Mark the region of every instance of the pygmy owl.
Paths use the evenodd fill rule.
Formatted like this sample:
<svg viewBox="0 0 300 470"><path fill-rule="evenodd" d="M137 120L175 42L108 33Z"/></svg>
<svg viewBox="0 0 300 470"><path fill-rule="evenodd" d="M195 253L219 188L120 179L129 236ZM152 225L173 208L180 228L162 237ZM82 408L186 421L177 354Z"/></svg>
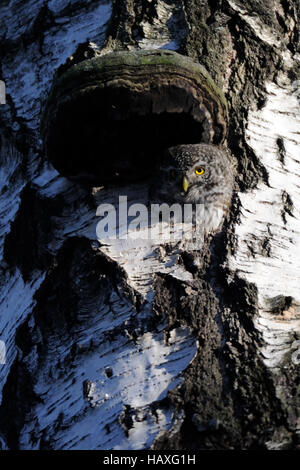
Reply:
<svg viewBox="0 0 300 470"><path fill-rule="evenodd" d="M161 202L187 204L195 204L202 205L203 209L202 214L202 222L205 233L213 233L219 230L222 224L231 202L234 180L234 173L232 163L228 154L224 148L209 144L189 144L175 146L168 149L161 161L159 171L159 181L156 181L154 192L155 198L159 198Z"/></svg>

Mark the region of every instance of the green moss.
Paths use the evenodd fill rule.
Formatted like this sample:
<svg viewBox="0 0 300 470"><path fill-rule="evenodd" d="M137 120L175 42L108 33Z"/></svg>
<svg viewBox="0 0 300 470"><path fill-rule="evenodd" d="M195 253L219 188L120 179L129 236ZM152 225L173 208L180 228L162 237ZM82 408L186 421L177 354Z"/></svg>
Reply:
<svg viewBox="0 0 300 470"><path fill-rule="evenodd" d="M227 105L225 97L222 91L214 82L204 67L188 58L173 51L159 50L143 50L141 51L123 51L111 53L82 62L74 66L66 72L56 83L56 87L66 87L70 88L73 84L79 83L88 76L90 81L102 75L120 75L128 68L138 68L140 69L150 67L149 73L160 73L177 71L196 82L202 88L206 89L209 94L213 94L227 110Z"/></svg>
<svg viewBox="0 0 300 470"><path fill-rule="evenodd" d="M224 141L227 130L227 104L222 91L217 86L209 74L203 66L189 58L170 50L141 50L137 51L121 51L108 54L83 61L71 67L55 80L47 102L41 122L41 132L43 140L47 141L48 132L55 132L55 123L60 111L68 101L68 110L72 109L72 100L74 104L74 110L70 111L72 115L77 113L76 107L78 98L82 101L90 99L93 104L93 93L97 100L104 89L108 90L112 87L123 89L127 87L129 94L139 92L142 96L144 88L151 96L151 90L156 89L168 96L167 89L173 90L168 99L177 101L174 95L174 89L185 89L186 96L191 95L191 100L194 104L195 114L198 112L207 117L206 127L200 130L201 124L199 124L199 141L209 142L212 138L214 143L219 144ZM188 99L181 105L183 110ZM195 122L201 122L196 115ZM127 104L130 108L130 99ZM181 96L180 90L177 96Z"/></svg>

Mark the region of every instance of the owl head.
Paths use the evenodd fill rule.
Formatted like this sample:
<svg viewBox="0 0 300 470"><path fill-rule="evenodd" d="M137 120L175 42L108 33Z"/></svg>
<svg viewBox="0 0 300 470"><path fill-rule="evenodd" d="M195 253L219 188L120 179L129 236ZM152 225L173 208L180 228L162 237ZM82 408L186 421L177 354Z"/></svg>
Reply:
<svg viewBox="0 0 300 470"><path fill-rule="evenodd" d="M226 151L214 145L206 144L192 144L188 145L180 145L167 149L160 163L159 172L159 191L162 197L165 196L165 200L174 201L202 203L215 201L218 197L227 194L231 194L234 180L232 164Z"/></svg>
<svg viewBox="0 0 300 470"><path fill-rule="evenodd" d="M230 205L233 190L234 176L232 162L226 150L215 145L207 144L189 144L175 146L167 149L160 163L159 171L159 175L156 179L156 188L155 192L161 201L172 203L177 202L184 204L203 204L205 211L205 218L207 226L209 230L219 227Z"/></svg>

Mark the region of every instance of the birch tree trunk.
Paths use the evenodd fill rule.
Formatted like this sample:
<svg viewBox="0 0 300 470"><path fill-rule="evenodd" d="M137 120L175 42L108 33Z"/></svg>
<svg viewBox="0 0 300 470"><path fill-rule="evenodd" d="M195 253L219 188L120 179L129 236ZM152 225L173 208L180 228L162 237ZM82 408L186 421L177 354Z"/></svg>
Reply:
<svg viewBox="0 0 300 470"><path fill-rule="evenodd" d="M0 106L0 180L1 244L0 339L5 348L0 367L0 434L2 449L294 449L299 447L300 281L300 94L299 69L300 61L299 26L300 4L295 0L215 0L72 0L3 0L0 7L1 61L0 78L6 83L6 104ZM180 274L156 273L151 307L141 307L142 284L135 271L150 273L148 265L121 262L99 248L96 235L96 202L93 191L61 176L45 158L39 132L41 110L50 89L55 72L68 64L113 51L157 48L171 49L190 57L204 66L224 93L229 105L229 128L227 144L236 162L237 174L235 192L229 219L223 229L203 251L202 263L193 271L187 261Z"/></svg>

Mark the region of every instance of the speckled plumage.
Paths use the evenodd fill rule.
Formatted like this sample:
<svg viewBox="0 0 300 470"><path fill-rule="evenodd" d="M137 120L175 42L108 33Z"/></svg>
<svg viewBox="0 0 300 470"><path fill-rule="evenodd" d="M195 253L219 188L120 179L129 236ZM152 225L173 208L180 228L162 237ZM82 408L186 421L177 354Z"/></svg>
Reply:
<svg viewBox="0 0 300 470"><path fill-rule="evenodd" d="M217 231L220 227L229 208L231 201L233 188L234 178L232 163L226 150L218 146L207 144L189 144L172 147L167 150L161 162L159 173L159 186L156 190L156 196L165 202L186 204L191 203L204 205L204 221L205 231L209 233ZM184 177L188 180L189 186L186 192L183 189L182 182ZM204 175L197 175L194 170L199 167L204 168Z"/></svg>

